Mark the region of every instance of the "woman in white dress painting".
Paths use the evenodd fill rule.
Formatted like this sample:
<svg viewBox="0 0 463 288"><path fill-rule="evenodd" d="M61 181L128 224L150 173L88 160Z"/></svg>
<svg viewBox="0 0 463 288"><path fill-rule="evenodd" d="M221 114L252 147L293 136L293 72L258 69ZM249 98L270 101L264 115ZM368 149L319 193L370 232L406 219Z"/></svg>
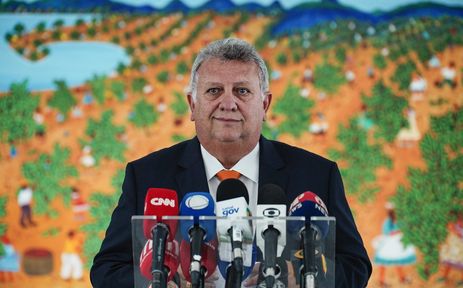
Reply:
<svg viewBox="0 0 463 288"><path fill-rule="evenodd" d="M375 249L374 262L378 268L379 274L379 279L380 287L390 287L386 280L386 267L395 267L401 284L407 284L411 283L410 278L406 276L403 266L415 264L416 262L416 253L414 245L405 245L402 241L403 233L400 231L395 214L394 208L395 208L393 203L387 202L385 207L386 207L388 215L382 226L382 234L373 239L373 246Z"/></svg>

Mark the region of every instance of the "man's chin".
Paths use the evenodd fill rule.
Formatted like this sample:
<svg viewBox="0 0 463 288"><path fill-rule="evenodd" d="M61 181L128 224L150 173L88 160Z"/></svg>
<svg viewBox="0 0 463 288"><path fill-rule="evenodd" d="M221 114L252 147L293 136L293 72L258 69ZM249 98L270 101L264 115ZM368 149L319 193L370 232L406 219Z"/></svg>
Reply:
<svg viewBox="0 0 463 288"><path fill-rule="evenodd" d="M229 144L235 143L239 143L243 141L243 137L242 139L241 135L235 134L231 134L228 133L224 134L220 134L215 137L218 141L219 142Z"/></svg>

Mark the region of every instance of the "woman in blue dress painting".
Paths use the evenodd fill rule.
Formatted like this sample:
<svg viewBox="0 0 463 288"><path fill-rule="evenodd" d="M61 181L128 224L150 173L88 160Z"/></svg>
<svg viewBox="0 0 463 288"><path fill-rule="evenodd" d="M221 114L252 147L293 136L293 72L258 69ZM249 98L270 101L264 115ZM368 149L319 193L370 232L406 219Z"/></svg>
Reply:
<svg viewBox="0 0 463 288"><path fill-rule="evenodd" d="M385 280L386 272L386 267L395 267L401 284L407 284L411 282L410 278L407 277L403 269L403 266L410 265L416 263L416 253L414 245L405 245L402 241L403 235L399 228L395 214L393 203L388 202L386 205L388 215L386 220L384 221L382 229L382 235L375 237L373 241L373 246L375 249L374 263L377 265L379 273L379 281L381 287L389 287Z"/></svg>
<svg viewBox="0 0 463 288"><path fill-rule="evenodd" d="M19 271L19 256L12 245L9 239L5 233L0 239L1 240L0 245L0 283L11 282L14 280L13 274Z"/></svg>

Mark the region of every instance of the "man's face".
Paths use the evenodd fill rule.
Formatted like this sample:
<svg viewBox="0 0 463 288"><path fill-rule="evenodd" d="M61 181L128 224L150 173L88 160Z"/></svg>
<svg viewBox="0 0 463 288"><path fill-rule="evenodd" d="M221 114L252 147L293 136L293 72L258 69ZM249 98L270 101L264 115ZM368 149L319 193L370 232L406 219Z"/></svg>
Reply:
<svg viewBox="0 0 463 288"><path fill-rule="evenodd" d="M253 145L257 144L261 131L263 121L271 100L271 94L263 95L260 88L258 72L258 66L252 62L246 63L238 61L225 61L215 58L211 58L202 63L198 71L198 79L196 89L196 101L194 102L191 93L187 96L192 113L191 120L195 122L197 136L204 146L222 143L236 143Z"/></svg>

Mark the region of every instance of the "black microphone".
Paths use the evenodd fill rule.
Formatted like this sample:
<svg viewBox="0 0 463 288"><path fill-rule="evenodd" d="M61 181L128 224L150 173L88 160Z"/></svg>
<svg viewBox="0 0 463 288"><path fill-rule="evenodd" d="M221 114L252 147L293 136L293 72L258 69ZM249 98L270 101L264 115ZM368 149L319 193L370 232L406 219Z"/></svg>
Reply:
<svg viewBox="0 0 463 288"><path fill-rule="evenodd" d="M277 266L277 257L281 256L282 251L286 243L286 222L273 218L280 217L286 217L287 205L287 198L284 191L279 186L272 184L266 184L259 189L257 209L257 213L256 216L265 217L265 220L258 220L256 236L257 238L257 244L264 252L264 261L263 274L265 278L266 287L273 287L278 274L279 269Z"/></svg>
<svg viewBox="0 0 463 288"><path fill-rule="evenodd" d="M296 227L289 226L291 232L298 233L302 241L304 262L301 268L301 287L306 288L315 287L318 273L315 261L316 255L316 244L328 234L329 227L329 223L325 221L312 222L310 219L312 216L327 217L328 213L327 209L321 198L314 193L309 191L306 191L297 197L290 206L290 216L305 216L305 224L302 228L295 226Z"/></svg>
<svg viewBox="0 0 463 288"><path fill-rule="evenodd" d="M230 226L227 221L223 221L218 220L217 227L219 237L222 236L228 235L230 238L232 252L231 266L227 269L226 282L226 287L241 287L244 272L243 251L243 235L252 235L252 226L248 223L238 225L234 224ZM248 192L246 186L240 181L236 179L225 179L219 185L217 191L217 216L234 217L244 217L249 216L249 212L248 208L249 198ZM221 249L219 247L219 254ZM225 261L230 259L224 259Z"/></svg>

